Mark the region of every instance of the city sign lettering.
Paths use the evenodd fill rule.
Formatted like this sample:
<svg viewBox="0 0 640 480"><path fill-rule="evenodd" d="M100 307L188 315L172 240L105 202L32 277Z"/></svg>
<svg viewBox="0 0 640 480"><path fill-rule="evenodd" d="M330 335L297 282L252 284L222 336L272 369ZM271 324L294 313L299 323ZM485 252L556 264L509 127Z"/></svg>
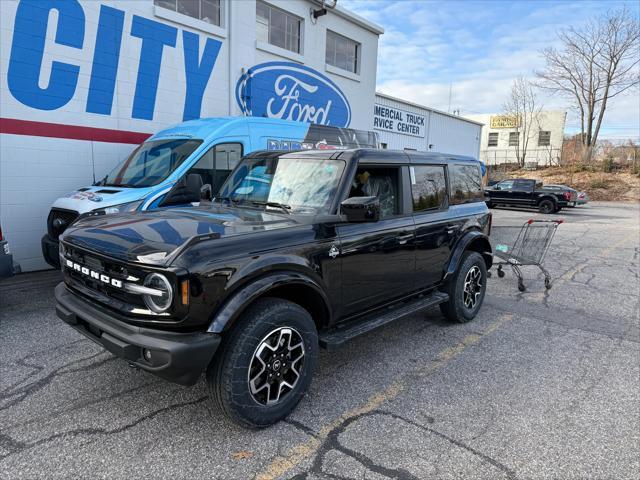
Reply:
<svg viewBox="0 0 640 480"><path fill-rule="evenodd" d="M243 113L247 115L297 121L339 127L348 127L351 119L351 109L346 97L339 87L330 79L314 69L291 62L268 62L251 67L238 81L236 87L236 100Z"/></svg>
<svg viewBox="0 0 640 480"><path fill-rule="evenodd" d="M424 116L394 108L379 105L375 105L374 116L374 129L386 131L420 137L425 137L425 131L426 117Z"/></svg>
<svg viewBox="0 0 640 480"><path fill-rule="evenodd" d="M87 45L86 20L84 9L78 0L22 0L17 6L7 78L9 90L16 100L29 107L41 110L56 110L66 105L75 96L81 66L67 60L53 58L48 79L40 83L40 77L45 59L46 43L52 41L57 44L80 50L93 47L93 58L89 78L89 86L85 109L88 113L111 115L118 72L119 59L123 40L130 41L129 37L123 34L125 22L125 11L101 4L94 44ZM178 35L178 28L139 16L133 15L130 21L130 34L140 46L140 51L131 116L136 119L153 120L159 79L165 50L175 48ZM200 117L203 95L217 59L222 42L207 37L201 50L200 35L182 30L185 93L183 121ZM54 9L57 14L57 25L49 25L50 13ZM46 38L47 30L56 32L53 41Z"/></svg>

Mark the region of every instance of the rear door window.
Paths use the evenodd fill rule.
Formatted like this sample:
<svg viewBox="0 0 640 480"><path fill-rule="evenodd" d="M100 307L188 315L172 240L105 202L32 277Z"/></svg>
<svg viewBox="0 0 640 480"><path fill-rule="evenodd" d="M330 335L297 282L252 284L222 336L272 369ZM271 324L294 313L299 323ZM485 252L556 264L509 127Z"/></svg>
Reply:
<svg viewBox="0 0 640 480"><path fill-rule="evenodd" d="M410 166L413 210L415 212L441 208L445 205L446 193L446 184L444 167L436 165L425 165L421 166Z"/></svg>
<svg viewBox="0 0 640 480"><path fill-rule="evenodd" d="M472 202L484 201L482 188L480 166L473 164L449 164L449 171L450 193L450 204L454 205Z"/></svg>

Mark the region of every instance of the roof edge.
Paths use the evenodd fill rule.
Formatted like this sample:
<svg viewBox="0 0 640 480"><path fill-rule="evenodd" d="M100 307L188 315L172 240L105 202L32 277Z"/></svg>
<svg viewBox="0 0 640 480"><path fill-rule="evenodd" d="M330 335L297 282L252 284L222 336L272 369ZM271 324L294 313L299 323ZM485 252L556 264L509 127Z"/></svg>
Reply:
<svg viewBox="0 0 640 480"><path fill-rule="evenodd" d="M381 26L372 22L349 10L338 5L329 11L339 16L375 34L380 35L384 34L385 29Z"/></svg>
<svg viewBox="0 0 640 480"><path fill-rule="evenodd" d="M414 107L423 109L453 118L461 120L478 125L483 126L484 123L474 120L468 118L464 116L455 115L450 113L439 110L434 108L419 104L396 97L377 91L376 90L375 95L378 96L383 97L390 100L400 102Z"/></svg>

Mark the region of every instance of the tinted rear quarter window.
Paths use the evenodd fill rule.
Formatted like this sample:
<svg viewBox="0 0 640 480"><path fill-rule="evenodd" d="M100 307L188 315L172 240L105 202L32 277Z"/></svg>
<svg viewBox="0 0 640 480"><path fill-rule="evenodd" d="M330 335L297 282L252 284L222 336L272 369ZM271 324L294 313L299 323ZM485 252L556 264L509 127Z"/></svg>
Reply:
<svg viewBox="0 0 640 480"><path fill-rule="evenodd" d="M450 204L454 205L471 202L484 201L483 195L480 169L479 165L475 165L449 164L450 199Z"/></svg>
<svg viewBox="0 0 640 480"><path fill-rule="evenodd" d="M426 166L416 166L410 167L412 172L411 179L412 185L411 185L413 205L414 212L440 208L443 206L446 196L446 186L445 175L443 166L432 165Z"/></svg>

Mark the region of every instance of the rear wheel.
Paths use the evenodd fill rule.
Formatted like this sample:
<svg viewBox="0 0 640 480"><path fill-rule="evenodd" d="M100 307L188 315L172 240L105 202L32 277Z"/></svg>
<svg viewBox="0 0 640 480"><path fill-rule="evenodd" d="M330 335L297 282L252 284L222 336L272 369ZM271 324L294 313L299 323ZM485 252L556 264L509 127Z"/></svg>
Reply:
<svg viewBox="0 0 640 480"><path fill-rule="evenodd" d="M553 201L548 199L543 199L539 204L539 212L543 214L550 214L554 212L556 207Z"/></svg>
<svg viewBox="0 0 640 480"><path fill-rule="evenodd" d="M240 425L255 428L266 427L284 418L292 411L308 389L317 357L318 341L315 325L309 313L297 304L277 298L265 298L258 301L248 309L225 337L222 350L214 359L207 371L207 381L212 407Z"/></svg>
<svg viewBox="0 0 640 480"><path fill-rule="evenodd" d="M479 253L471 251L465 252L458 268L455 273L445 284L443 291L449 295L449 300L439 305L443 315L451 321L463 323L471 321L477 314L483 302L486 290L487 272L485 261Z"/></svg>

